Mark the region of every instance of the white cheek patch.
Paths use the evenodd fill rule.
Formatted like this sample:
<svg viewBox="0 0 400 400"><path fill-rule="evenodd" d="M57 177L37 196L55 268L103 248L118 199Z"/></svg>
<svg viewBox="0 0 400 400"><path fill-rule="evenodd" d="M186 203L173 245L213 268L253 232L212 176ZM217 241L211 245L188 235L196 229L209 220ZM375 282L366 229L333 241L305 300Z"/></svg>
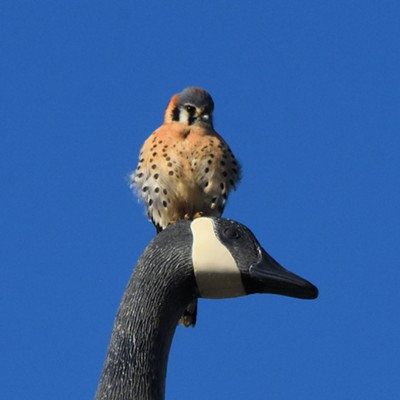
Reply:
<svg viewBox="0 0 400 400"><path fill-rule="evenodd" d="M189 115L185 108L183 107L180 108L179 118L179 122L185 123L187 124L189 120Z"/></svg>
<svg viewBox="0 0 400 400"><path fill-rule="evenodd" d="M232 255L229 251L218 239L214 231L214 221L209 218L204 217L196 218L191 224L191 228L193 236L192 257L196 281L201 297L208 298L225 298L242 296L246 295L243 285L240 271Z"/></svg>

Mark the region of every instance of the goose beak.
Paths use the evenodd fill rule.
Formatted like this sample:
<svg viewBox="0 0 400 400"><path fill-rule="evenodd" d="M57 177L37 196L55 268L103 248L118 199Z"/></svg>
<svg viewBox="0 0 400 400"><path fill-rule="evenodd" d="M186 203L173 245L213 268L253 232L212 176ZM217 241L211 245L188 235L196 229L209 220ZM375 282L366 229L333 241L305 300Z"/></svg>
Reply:
<svg viewBox="0 0 400 400"><path fill-rule="evenodd" d="M252 265L249 270L249 274L252 288L254 289L254 293L270 293L305 299L314 299L318 297L318 288L306 280L292 273L284 268L267 253L264 249L260 248L259 259L257 263Z"/></svg>

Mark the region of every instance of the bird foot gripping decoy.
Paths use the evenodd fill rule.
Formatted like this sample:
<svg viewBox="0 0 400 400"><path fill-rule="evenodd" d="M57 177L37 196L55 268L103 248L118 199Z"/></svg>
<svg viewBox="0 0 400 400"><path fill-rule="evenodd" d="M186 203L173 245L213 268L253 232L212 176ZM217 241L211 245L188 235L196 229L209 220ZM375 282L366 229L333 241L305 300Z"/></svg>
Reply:
<svg viewBox="0 0 400 400"><path fill-rule="evenodd" d="M192 221L182 220L168 227L153 239L144 251L135 268L123 297L115 322L104 366L95 400L139 399L144 400L164 400L166 374L169 351L177 324L188 304L199 297L216 299L242 296L258 293L271 293L311 300L318 296L318 289L309 282L285 269L264 250L250 230L240 223L226 219L201 217Z"/></svg>
<svg viewBox="0 0 400 400"><path fill-rule="evenodd" d="M202 212L196 212L195 214L191 215L187 213L184 215L184 219L188 220L192 220L196 218L198 218L204 216L204 213Z"/></svg>
<svg viewBox="0 0 400 400"><path fill-rule="evenodd" d="M240 179L241 169L230 148L221 136L214 130L213 123L214 102L209 93L202 89L194 87L189 87L171 98L166 110L163 123L144 143L140 152L137 170L131 174L131 187L135 189L146 206L148 218L154 223L158 234L170 224L182 219L192 219L202 216L210 216L221 217L231 190L235 189ZM180 323L187 327L196 324L197 305L195 300L185 311Z"/></svg>

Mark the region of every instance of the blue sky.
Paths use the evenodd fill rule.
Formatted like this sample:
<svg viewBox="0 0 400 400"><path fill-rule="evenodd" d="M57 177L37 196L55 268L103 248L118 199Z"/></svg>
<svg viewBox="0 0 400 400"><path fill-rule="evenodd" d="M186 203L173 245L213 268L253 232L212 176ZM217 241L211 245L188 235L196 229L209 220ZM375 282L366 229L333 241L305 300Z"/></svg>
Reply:
<svg viewBox="0 0 400 400"><path fill-rule="evenodd" d="M142 208L128 188L127 175L135 167L140 146L149 134L162 123L164 109L171 95L193 84L207 89L215 99L215 127L229 143L243 167L243 181L231 197L224 215L246 224L275 259L320 287L320 298L312 302L270 295L257 295L237 299L201 302L196 329L178 328L171 351L167 382L167 399L189 398L194 399L391 399L400 397L399 317L400 167L400 7L397 1L238 1L170 2L152 1L19 1L3 0L0 9L1 58L0 65L0 177L1 181L0 298L1 325L0 334L2 397L9 399L88 399L94 396L119 302L136 261L155 233Z"/></svg>

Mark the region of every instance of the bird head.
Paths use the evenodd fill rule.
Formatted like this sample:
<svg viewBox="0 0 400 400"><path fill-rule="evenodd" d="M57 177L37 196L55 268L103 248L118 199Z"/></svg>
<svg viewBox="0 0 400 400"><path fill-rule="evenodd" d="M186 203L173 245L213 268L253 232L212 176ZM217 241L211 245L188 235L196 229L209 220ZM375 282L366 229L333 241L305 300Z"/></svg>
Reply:
<svg viewBox="0 0 400 400"><path fill-rule="evenodd" d="M213 117L214 103L210 94L206 91L200 88L194 87L190 87L185 89L179 94L172 97L165 113L165 122L179 122L188 125L197 125L213 129Z"/></svg>

